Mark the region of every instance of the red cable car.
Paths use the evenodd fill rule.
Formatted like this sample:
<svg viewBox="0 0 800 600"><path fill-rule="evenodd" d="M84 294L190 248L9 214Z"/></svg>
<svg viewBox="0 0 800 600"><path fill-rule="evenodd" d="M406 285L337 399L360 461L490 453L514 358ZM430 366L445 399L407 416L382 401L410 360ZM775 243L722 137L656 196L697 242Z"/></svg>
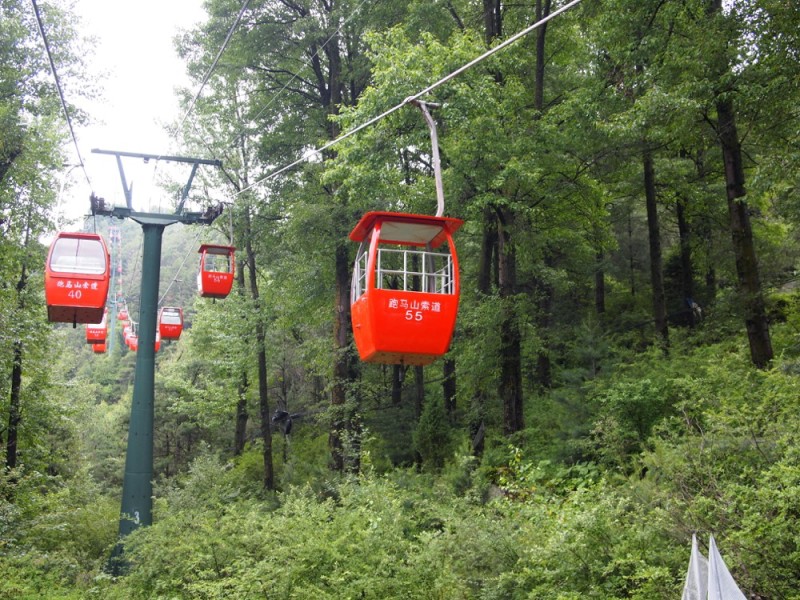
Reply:
<svg viewBox="0 0 800 600"><path fill-rule="evenodd" d="M159 327L158 331L163 339L171 340L175 340L179 339L183 328L183 318L182 309L178 307L162 307L160 311L158 319Z"/></svg>
<svg viewBox="0 0 800 600"><path fill-rule="evenodd" d="M361 359L366 362L389 364L427 365L448 351L456 320L460 288L458 261L452 236L464 222L455 218L387 212L370 212L365 214L350 234L350 239L361 243L356 258L351 289L351 315L354 337Z"/></svg>
<svg viewBox="0 0 800 600"><path fill-rule="evenodd" d="M45 270L45 293L49 322L86 323L98 324L103 318L108 293L110 269L110 255L100 234L60 232L51 244Z"/></svg>
<svg viewBox="0 0 800 600"><path fill-rule="evenodd" d="M231 291L235 274L234 247L208 244L202 244L199 250L201 254L200 265L200 270L198 274L198 290L201 297L220 298L225 298Z"/></svg>
<svg viewBox="0 0 800 600"><path fill-rule="evenodd" d="M92 349L94 353L105 353L106 351L106 346L105 342L101 343L98 343L92 344Z"/></svg>
<svg viewBox="0 0 800 600"><path fill-rule="evenodd" d="M118 317L117 315L118 320L124 321L128 319L128 314L127 310L124 308L119 310Z"/></svg>
<svg viewBox="0 0 800 600"><path fill-rule="evenodd" d="M86 324L86 342L92 344L105 344L108 332L107 321L107 312L105 310L102 321L98 324Z"/></svg>

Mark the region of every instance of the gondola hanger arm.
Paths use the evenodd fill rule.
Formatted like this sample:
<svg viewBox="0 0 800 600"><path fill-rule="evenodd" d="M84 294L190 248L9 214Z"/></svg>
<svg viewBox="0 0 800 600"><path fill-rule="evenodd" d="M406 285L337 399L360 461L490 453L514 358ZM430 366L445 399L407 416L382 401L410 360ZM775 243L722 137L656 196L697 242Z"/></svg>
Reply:
<svg viewBox="0 0 800 600"><path fill-rule="evenodd" d="M436 108L440 106L440 104L425 102L411 97L406 100L407 103L417 106L422 112L430 131L432 151L432 156L437 198L437 209L436 216L440 217L444 215L444 197L440 158L438 144L438 138L436 124L428 110L428 106Z"/></svg>

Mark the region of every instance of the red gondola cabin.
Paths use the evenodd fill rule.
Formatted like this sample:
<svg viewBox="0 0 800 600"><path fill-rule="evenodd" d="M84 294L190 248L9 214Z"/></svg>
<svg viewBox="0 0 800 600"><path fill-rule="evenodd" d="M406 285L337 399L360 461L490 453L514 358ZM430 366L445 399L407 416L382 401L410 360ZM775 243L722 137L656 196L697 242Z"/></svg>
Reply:
<svg viewBox="0 0 800 600"><path fill-rule="evenodd" d="M105 353L106 351L106 346L105 342L101 343L98 343L92 344L92 349L94 353Z"/></svg>
<svg viewBox="0 0 800 600"><path fill-rule="evenodd" d="M102 321L98 324L86 324L86 342L95 345L100 344L105 344L108 332L107 321L107 312L105 310Z"/></svg>
<svg viewBox="0 0 800 600"><path fill-rule="evenodd" d="M200 265L200 270L198 274L198 290L201 297L224 298L231 292L235 274L234 247L206 244L202 244L199 250L201 254Z"/></svg>
<svg viewBox="0 0 800 600"><path fill-rule="evenodd" d="M103 319L109 287L110 263L110 256L102 237L97 234L60 232L50 246L45 272L45 293L49 320L53 322L84 323L97 324Z"/></svg>
<svg viewBox="0 0 800 600"><path fill-rule="evenodd" d="M168 340L175 340L179 339L183 328L183 320L182 309L178 307L162 307L159 314L159 318L158 322L159 326L159 331L162 338Z"/></svg>
<svg viewBox="0 0 800 600"><path fill-rule="evenodd" d="M460 291L458 261L452 236L464 222L454 218L386 212L366 213L350 234L350 239L361 243L355 262L351 291L351 314L354 337L361 359L366 362L389 364L427 365L448 351L455 325Z"/></svg>

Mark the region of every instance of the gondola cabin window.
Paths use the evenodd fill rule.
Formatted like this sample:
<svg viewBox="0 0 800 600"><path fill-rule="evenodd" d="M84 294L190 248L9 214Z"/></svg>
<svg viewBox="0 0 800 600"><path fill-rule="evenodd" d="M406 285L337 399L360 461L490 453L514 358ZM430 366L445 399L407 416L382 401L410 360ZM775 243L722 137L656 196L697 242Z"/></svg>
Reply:
<svg viewBox="0 0 800 600"><path fill-rule="evenodd" d="M68 273L100 275L106 273L107 269L104 246L99 239L87 239L68 237L63 237L56 240L51 256L50 267L53 272L64 274Z"/></svg>
<svg viewBox="0 0 800 600"><path fill-rule="evenodd" d="M448 351L456 320L459 293L458 263L452 236L463 222L453 218L382 212L372 212L365 215L350 235L351 239L361 242L355 261L351 290L351 314L354 338L362 360L374 363L420 365L429 364Z"/></svg>

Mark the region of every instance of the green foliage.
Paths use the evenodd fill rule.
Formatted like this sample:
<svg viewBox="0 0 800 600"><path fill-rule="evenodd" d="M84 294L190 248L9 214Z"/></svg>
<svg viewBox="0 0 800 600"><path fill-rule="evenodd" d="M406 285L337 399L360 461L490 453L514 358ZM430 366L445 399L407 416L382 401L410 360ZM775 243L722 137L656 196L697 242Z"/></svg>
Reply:
<svg viewBox="0 0 800 600"><path fill-rule="evenodd" d="M560 598L595 597L670 598L678 591L686 549L670 545L665 521L629 497L617 496L612 488L587 471L574 471L551 492L546 486L525 497L500 499L483 506L447 492L427 478L400 471L389 478L366 478L331 488L332 497L314 495L305 487L280 495L280 505L271 507L244 498L203 511L172 509L154 525L129 537L125 547L133 566L129 575L102 588L104 597L152 598L177 596L222 598L273 595L289 598L320 597L496 598L515 597ZM531 469L520 464L520 473L533 474Z"/></svg>
<svg viewBox="0 0 800 600"><path fill-rule="evenodd" d="M637 379L633 381L624 381L614 385L591 400L599 404L599 414L592 435L595 440L600 462L613 466L623 467L630 456L635 455L642 449L642 445L649 436L653 426L668 415L673 403L674 392L669 382L660 382L656 383L649 379Z"/></svg>
<svg viewBox="0 0 800 600"><path fill-rule="evenodd" d="M103 495L85 473L80 473L68 480L34 473L17 472L0 478L0 592L0 597L19 598L83 598L81 590L92 573L101 569L116 538L119 509L119 500Z"/></svg>
<svg viewBox="0 0 800 600"><path fill-rule="evenodd" d="M452 436L450 424L442 401L437 398L431 398L426 402L413 435L414 447L422 458L424 465L435 472L440 471L452 455Z"/></svg>

